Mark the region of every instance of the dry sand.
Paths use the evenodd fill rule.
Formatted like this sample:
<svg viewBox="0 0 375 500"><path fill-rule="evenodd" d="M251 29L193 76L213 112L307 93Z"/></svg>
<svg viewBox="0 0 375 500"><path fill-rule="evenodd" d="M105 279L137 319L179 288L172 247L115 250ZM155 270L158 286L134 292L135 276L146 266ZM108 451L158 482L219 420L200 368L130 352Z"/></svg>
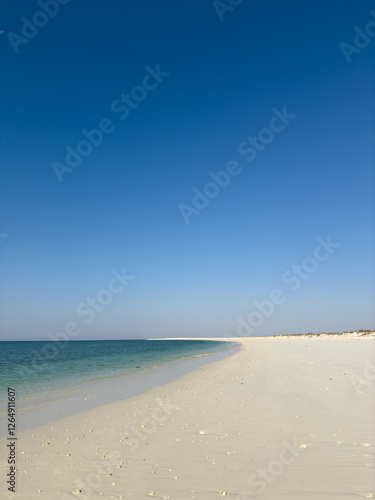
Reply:
<svg viewBox="0 0 375 500"><path fill-rule="evenodd" d="M288 337L241 339L242 351L223 360L211 363L168 384L127 400L106 405L18 434L16 454L16 493L7 492L6 477L9 467L4 458L4 438L2 444L1 497L13 499L133 499L209 500L222 498L244 500L252 498L297 500L351 500L375 497L374 461L375 429L374 410L375 380L374 339L348 337Z"/></svg>

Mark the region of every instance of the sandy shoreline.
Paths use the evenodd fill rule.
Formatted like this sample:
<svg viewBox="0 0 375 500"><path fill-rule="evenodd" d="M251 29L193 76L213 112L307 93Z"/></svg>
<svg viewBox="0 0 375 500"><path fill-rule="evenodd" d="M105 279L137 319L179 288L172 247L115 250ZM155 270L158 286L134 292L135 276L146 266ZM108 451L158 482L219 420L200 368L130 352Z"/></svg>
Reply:
<svg viewBox="0 0 375 500"><path fill-rule="evenodd" d="M16 399L17 405L17 430L21 431L31 429L70 415L74 415L98 406L121 401L148 391L155 387L164 385L198 368L206 363L221 359L231 354L233 350L225 347L219 351L215 351L191 355L157 365L111 377L98 378L94 380L47 391L42 393L32 393L30 397L22 399L17 391ZM0 406L0 440L7 434L7 426L8 420L5 387Z"/></svg>
<svg viewBox="0 0 375 500"><path fill-rule="evenodd" d="M241 350L230 357L204 365L197 370L167 384L126 400L98 407L35 429L17 433L16 456L16 494L7 491L9 466L3 458L1 465L1 492L3 498L29 499L138 499L157 498L210 500L224 497L235 500L243 500L255 497L267 499L346 499L375 498L374 462L375 428L374 420L375 370L373 338L367 337L320 337L227 339L241 341ZM6 447L2 439L2 457Z"/></svg>

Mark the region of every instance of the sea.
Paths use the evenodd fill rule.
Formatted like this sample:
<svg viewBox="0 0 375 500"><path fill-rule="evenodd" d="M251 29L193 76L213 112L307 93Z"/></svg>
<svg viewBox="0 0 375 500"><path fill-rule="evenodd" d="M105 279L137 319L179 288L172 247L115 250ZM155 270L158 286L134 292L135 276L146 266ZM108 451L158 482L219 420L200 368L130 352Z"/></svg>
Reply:
<svg viewBox="0 0 375 500"><path fill-rule="evenodd" d="M198 340L98 340L94 341L26 341L0 341L0 377L1 383L0 406L0 433L4 435L7 417L7 392L10 387L16 394L17 423L19 430L34 427L58 418L86 410L99 404L109 403L139 394L153 387L164 384L208 362L223 358L233 352L233 343L229 342Z"/></svg>

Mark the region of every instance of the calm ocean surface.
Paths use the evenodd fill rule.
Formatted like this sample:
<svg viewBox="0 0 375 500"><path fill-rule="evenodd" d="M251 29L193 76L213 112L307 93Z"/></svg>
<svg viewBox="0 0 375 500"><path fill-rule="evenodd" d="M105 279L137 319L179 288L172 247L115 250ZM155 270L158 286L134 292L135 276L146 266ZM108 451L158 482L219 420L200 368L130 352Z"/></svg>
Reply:
<svg viewBox="0 0 375 500"><path fill-rule="evenodd" d="M117 377L162 365L175 360L226 350L230 343L224 342L189 340L166 340L104 340L98 341L37 342L0 342L0 376L3 388L11 387L16 389L18 398L26 399L35 394L41 395L53 391L67 388L72 389L79 384ZM2 390L1 402L5 401L4 394Z"/></svg>

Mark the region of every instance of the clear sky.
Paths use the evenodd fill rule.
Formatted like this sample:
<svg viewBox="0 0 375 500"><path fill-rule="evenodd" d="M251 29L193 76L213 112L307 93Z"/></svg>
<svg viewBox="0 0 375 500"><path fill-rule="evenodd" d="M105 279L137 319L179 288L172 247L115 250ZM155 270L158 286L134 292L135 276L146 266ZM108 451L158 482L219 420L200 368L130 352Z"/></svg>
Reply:
<svg viewBox="0 0 375 500"><path fill-rule="evenodd" d="M0 236L1 274L1 339L6 340L47 340L73 322L77 339L143 338L166 336L223 336L248 333L256 335L333 331L374 328L374 90L375 4L370 1L276 0L222 0L157 1L56 2L19 0L2 5L0 30L1 68L1 154L2 178ZM88 133L101 127L103 132Z"/></svg>

